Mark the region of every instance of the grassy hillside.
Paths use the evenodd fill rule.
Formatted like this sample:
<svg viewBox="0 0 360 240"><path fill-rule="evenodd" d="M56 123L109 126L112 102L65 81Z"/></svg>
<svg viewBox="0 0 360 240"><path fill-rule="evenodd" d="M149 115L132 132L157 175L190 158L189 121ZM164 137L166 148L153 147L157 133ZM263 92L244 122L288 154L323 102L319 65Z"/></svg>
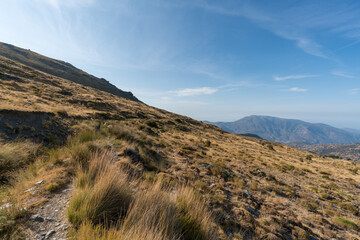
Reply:
<svg viewBox="0 0 360 240"><path fill-rule="evenodd" d="M4 239L34 238L43 231L38 224L46 224L47 220L40 223L34 215L42 211L41 207L63 196L63 188L71 191L70 200L54 202L67 205L59 211L71 227L67 228L56 227L54 235L60 233L74 239L261 239L360 239L360 186L359 163L323 157L273 142L228 133L212 125L158 109L36 70L0 56L0 109L0 129L2 136L0 151L0 172L2 181L0 199L0 235Z"/></svg>
<svg viewBox="0 0 360 240"><path fill-rule="evenodd" d="M122 97L135 101L139 100L130 92L126 92L121 90L117 88L106 80L102 78L98 78L91 75L81 70L66 62L49 58L31 51L31 50L22 49L12 45L0 42L0 56L2 56L15 61L24 65L54 76L72 81L73 82L98 89Z"/></svg>
<svg viewBox="0 0 360 240"><path fill-rule="evenodd" d="M360 161L360 144L358 143L356 144L328 144L318 145L296 144L291 144L292 146L308 151L314 152L323 155L327 156L331 156L334 158L341 158L350 160L355 161Z"/></svg>

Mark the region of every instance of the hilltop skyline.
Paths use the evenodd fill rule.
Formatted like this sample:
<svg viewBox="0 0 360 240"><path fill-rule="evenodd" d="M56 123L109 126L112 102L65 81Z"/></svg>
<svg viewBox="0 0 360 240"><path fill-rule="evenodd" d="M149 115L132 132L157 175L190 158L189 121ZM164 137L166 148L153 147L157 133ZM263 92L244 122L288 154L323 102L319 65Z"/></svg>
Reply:
<svg viewBox="0 0 360 240"><path fill-rule="evenodd" d="M360 18L357 13L360 9L360 3L352 1L275 1L223 1L221 5L215 1L152 1L40 0L0 2L1 16L0 41L27 48L45 55L66 61L96 76L105 78L122 90L131 91L142 101L151 105L201 120L218 121L233 121L248 115L266 115L326 123L338 127L347 127L359 129L360 109L359 59L360 45Z"/></svg>

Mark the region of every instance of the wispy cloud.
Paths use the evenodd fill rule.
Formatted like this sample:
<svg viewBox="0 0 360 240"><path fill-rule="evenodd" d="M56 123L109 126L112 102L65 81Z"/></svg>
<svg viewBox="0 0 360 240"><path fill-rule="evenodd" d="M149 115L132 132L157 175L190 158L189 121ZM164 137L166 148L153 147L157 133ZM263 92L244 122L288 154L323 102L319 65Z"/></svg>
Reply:
<svg viewBox="0 0 360 240"><path fill-rule="evenodd" d="M348 92L353 95L358 93L360 90L360 88L355 88L353 89L352 89Z"/></svg>
<svg viewBox="0 0 360 240"><path fill-rule="evenodd" d="M256 84L246 81L241 81L237 83L235 83L222 85L214 87L210 87L192 88L188 88L169 92L170 94L178 96L188 96L205 95L209 95L215 93L219 91L226 92L230 91L234 91L240 88L245 87L258 87L263 85L261 84Z"/></svg>
<svg viewBox="0 0 360 240"><path fill-rule="evenodd" d="M309 37L307 33L307 28L311 27L299 26L301 25L298 21L303 18L293 19L296 17L290 16L283 16L278 11L276 15L271 15L270 13L263 11L259 8L254 7L253 5L248 2L244 2L241 8L235 8L231 9L221 6L217 5L213 5L205 2L201 2L201 4L194 4L206 10L219 14L237 17L243 17L249 20L254 22L263 28L267 30L272 32L280 37L290 40L295 41L296 45L305 52L311 55L323 58L327 58L328 57L325 52L322 45L321 45ZM291 21L286 21L290 19L292 17Z"/></svg>
<svg viewBox="0 0 360 240"><path fill-rule="evenodd" d="M347 74L347 73L340 71L331 71L331 75L332 74L336 76L338 76L343 78L347 78L351 79L356 77L355 76Z"/></svg>
<svg viewBox="0 0 360 240"><path fill-rule="evenodd" d="M290 91L295 92L306 92L309 90L307 89L300 88L296 87L292 87L294 88L287 89Z"/></svg>
<svg viewBox="0 0 360 240"><path fill-rule="evenodd" d="M164 96L159 98L162 100L171 100L171 97Z"/></svg>
<svg viewBox="0 0 360 240"><path fill-rule="evenodd" d="M74 7L84 7L93 5L96 1L97 0L34 0L41 3L43 3L48 4L53 7L57 9L64 6L73 8Z"/></svg>
<svg viewBox="0 0 360 240"><path fill-rule="evenodd" d="M318 75L296 75L280 76L274 75L273 78L275 81L282 81L294 79L300 79L309 78L318 77Z"/></svg>
<svg viewBox="0 0 360 240"><path fill-rule="evenodd" d="M225 4L211 4L204 1L199 1L193 0L195 5L209 11L219 14L237 17L243 17L257 24L261 27L281 37L295 42L296 46L311 55L323 58L330 58L333 53L360 43L360 21L358 16L359 4L345 1L341 2L336 2L324 4L322 2L310 3L306 1L300 2L296 6L283 8L281 4L272 4L272 6L265 4L257 4L256 1L249 1L245 0L236 6L232 5L228 6ZM314 31L319 31L319 29L334 33L340 33L343 38L354 40L356 41L333 50L326 49L316 38Z"/></svg>
<svg viewBox="0 0 360 240"><path fill-rule="evenodd" d="M188 88L180 90L170 92L178 96L188 96L205 95L209 95L214 93L218 91L218 89L210 87L203 87L199 88Z"/></svg>

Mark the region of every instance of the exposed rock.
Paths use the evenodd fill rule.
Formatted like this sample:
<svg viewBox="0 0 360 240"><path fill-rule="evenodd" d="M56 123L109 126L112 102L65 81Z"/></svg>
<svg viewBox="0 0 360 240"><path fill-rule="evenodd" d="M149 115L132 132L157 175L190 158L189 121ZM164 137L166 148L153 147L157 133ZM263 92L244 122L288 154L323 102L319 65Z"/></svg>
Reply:
<svg viewBox="0 0 360 240"><path fill-rule="evenodd" d="M49 239L50 237L56 233L56 231L52 230L51 230L47 232L45 236L45 239Z"/></svg>
<svg viewBox="0 0 360 240"><path fill-rule="evenodd" d="M33 185L40 185L44 184L44 180L41 180L37 182Z"/></svg>
<svg viewBox="0 0 360 240"><path fill-rule="evenodd" d="M32 187L32 188L25 190L24 193L30 192L31 191L35 189L37 187Z"/></svg>
<svg viewBox="0 0 360 240"><path fill-rule="evenodd" d="M13 205L10 203L6 203L4 204L0 207L0 211L1 210L5 208L11 207Z"/></svg>
<svg viewBox="0 0 360 240"><path fill-rule="evenodd" d="M42 192L40 190L36 190L30 194L35 195L37 193Z"/></svg>
<svg viewBox="0 0 360 240"><path fill-rule="evenodd" d="M32 216L31 215L30 220L40 222L44 222L44 218L41 216L37 214Z"/></svg>
<svg viewBox="0 0 360 240"><path fill-rule="evenodd" d="M227 232L227 235L232 238L234 237L233 233L231 232Z"/></svg>
<svg viewBox="0 0 360 240"><path fill-rule="evenodd" d="M54 222L56 220L54 218L46 217L45 220L47 221Z"/></svg>
<svg viewBox="0 0 360 240"><path fill-rule="evenodd" d="M248 190L242 190L245 195L251 199L253 199L253 197L249 192Z"/></svg>

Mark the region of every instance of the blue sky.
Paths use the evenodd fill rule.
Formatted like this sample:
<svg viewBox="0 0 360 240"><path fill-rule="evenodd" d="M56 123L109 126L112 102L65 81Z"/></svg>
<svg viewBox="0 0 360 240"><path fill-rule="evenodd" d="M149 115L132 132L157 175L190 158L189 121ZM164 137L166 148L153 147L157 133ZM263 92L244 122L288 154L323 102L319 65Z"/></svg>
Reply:
<svg viewBox="0 0 360 240"><path fill-rule="evenodd" d="M0 41L23 47L48 56L66 61L94 75L105 78L121 89L131 91L142 101L151 105L201 120L220 121L233 121L248 115L257 114L300 119L312 122L323 122L339 127L360 128L360 1L333 0L315 1L224 0L220 1L193 0L9 0L0 1Z"/></svg>

